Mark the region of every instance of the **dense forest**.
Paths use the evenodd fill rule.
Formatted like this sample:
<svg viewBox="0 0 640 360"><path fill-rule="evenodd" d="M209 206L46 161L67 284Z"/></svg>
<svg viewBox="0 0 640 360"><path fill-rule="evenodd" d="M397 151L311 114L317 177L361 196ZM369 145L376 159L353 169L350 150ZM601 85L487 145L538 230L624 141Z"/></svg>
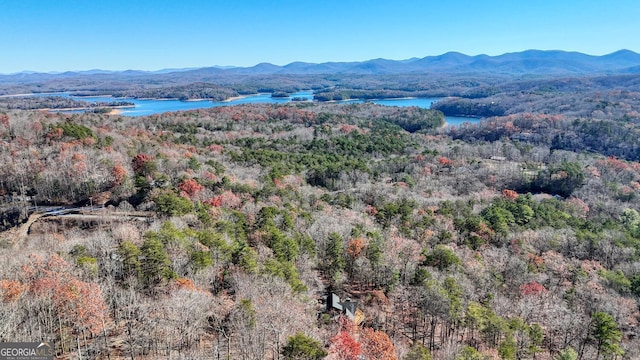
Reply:
<svg viewBox="0 0 640 360"><path fill-rule="evenodd" d="M150 88L135 88L119 91L110 92L109 94L118 97L141 98L192 100L198 100L205 99L215 101L222 101L235 96L239 96L238 92L228 88L217 85L204 83L195 83L182 86L173 86Z"/></svg>
<svg viewBox="0 0 640 360"><path fill-rule="evenodd" d="M106 102L92 102L77 100L68 97L58 96L11 96L7 97L0 97L0 109L7 110L21 109L22 110L44 109L57 110L85 110L97 112L107 112L111 109L125 107L132 107L134 104L130 102L117 100Z"/></svg>
<svg viewBox="0 0 640 360"><path fill-rule="evenodd" d="M452 97L436 105L437 110L318 102L221 107L132 118L106 114L69 114L11 109L0 110L0 285L0 341L53 341L60 358L149 359L164 357L194 359L639 359L640 223L639 77L631 75L548 79L451 78L442 83L422 77L400 76L381 87L387 77L354 76L332 85L330 76L302 77L299 89L292 76L279 88L268 81L245 78L243 86L197 84L167 88L153 96L225 97L252 89L290 92L304 88L366 97L414 93ZM331 294L358 303L355 318L326 308ZM444 113L487 117L480 124L445 128Z"/></svg>
<svg viewBox="0 0 640 360"><path fill-rule="evenodd" d="M389 98L411 96L439 97L461 95L478 86L489 86L497 83L505 78L493 76L473 77L418 74L412 75L363 75L351 74L329 75L261 75L232 76L217 74L196 76L197 81L188 81L177 75L169 74L162 76L146 78L118 76L106 77L70 77L43 79L23 82L5 81L0 75L0 95L39 93L69 92L81 96L111 95L115 97L154 98L172 98L185 100L204 99L219 101L233 96L260 93L292 93L302 90L313 89L319 101L332 100L340 95L342 99L357 98Z"/></svg>

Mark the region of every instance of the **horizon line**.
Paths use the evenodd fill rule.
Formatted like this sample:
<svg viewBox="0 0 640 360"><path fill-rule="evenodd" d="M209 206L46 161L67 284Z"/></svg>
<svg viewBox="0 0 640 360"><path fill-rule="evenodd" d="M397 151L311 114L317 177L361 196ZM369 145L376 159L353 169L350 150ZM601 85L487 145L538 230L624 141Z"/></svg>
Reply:
<svg viewBox="0 0 640 360"><path fill-rule="evenodd" d="M166 67L159 69L151 70L135 69L131 68L118 70L95 68L87 69L38 71L40 70L21 70L16 72L8 73L0 72L0 76L31 75L36 74L59 75L67 73L85 73L89 72L106 73L139 72L150 73L167 72L165 73L197 70L211 68L217 68L222 70L235 69L247 69L262 65L270 65L282 67L296 63L302 63L314 65L337 63L356 63L377 60L397 61L398 62L423 59L431 57L437 57L449 54L460 54L469 57L478 57L483 56L494 57L535 51L544 52L556 52L573 53L596 57L608 56L620 52L629 52L640 55L640 53L627 48L623 48L606 54L596 55L573 50L549 49L545 50L535 49L529 49L518 51L505 52L497 55L490 55L483 53L471 55L459 51L453 50L437 55L428 55L421 57L413 57L405 59L391 59L379 57L364 60L338 61L309 62L300 60L296 60L280 65L265 61L248 66L223 65L188 66L182 67Z"/></svg>

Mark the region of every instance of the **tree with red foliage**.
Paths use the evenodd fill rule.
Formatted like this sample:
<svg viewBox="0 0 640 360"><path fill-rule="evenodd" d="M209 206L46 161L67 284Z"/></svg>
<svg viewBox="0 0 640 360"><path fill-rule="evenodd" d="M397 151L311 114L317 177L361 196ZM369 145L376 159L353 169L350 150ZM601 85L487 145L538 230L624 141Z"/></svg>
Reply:
<svg viewBox="0 0 640 360"><path fill-rule="evenodd" d="M352 321L342 315L339 320L340 324L340 329L337 335L332 338L329 350L329 354L333 356L333 358L340 360L355 360L359 359L362 352L361 344L356 339L354 333L355 325Z"/></svg>
<svg viewBox="0 0 640 360"><path fill-rule="evenodd" d="M204 201L203 203L214 207L221 207L222 203L222 198L221 196L217 196L212 198L211 198Z"/></svg>
<svg viewBox="0 0 640 360"><path fill-rule="evenodd" d="M156 168L153 156L145 154L137 154L132 160L132 166L135 173L141 175L150 175Z"/></svg>
<svg viewBox="0 0 640 360"><path fill-rule="evenodd" d="M342 330L340 330L336 336L331 339L331 344L329 350L329 354L334 356L335 359L342 360L358 360L361 353L361 346L350 332Z"/></svg>
<svg viewBox="0 0 640 360"><path fill-rule="evenodd" d="M537 282L536 281L532 281L532 282L527 283L520 286L520 291L521 295L525 296L528 295L539 295L547 291L545 287Z"/></svg>
<svg viewBox="0 0 640 360"><path fill-rule="evenodd" d="M178 187L180 191L185 193L189 197L193 197L195 196L203 190L204 190L204 186L198 183L196 180L192 179L184 179L178 186Z"/></svg>
<svg viewBox="0 0 640 360"><path fill-rule="evenodd" d="M218 154L222 153L223 149L224 149L222 145L214 144L211 145L207 148L214 153Z"/></svg>
<svg viewBox="0 0 640 360"><path fill-rule="evenodd" d="M215 207L235 208L239 208L242 204L242 199L231 191L226 191L221 194L212 198L206 200L204 203Z"/></svg>
<svg viewBox="0 0 640 360"><path fill-rule="evenodd" d="M449 159L449 158L442 156L438 158L439 165L440 164L444 166L451 166L452 164L452 160Z"/></svg>

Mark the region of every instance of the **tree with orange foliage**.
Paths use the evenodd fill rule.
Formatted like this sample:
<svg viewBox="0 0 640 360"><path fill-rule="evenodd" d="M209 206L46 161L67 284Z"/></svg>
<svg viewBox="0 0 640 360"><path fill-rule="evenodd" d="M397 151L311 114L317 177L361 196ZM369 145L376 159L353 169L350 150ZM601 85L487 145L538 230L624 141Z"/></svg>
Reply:
<svg viewBox="0 0 640 360"><path fill-rule="evenodd" d="M356 259L357 258L361 255L366 244L365 243L364 239L360 237L354 239L350 239L347 245L347 249L346 250L352 259Z"/></svg>
<svg viewBox="0 0 640 360"><path fill-rule="evenodd" d="M46 138L50 141L57 140L61 139L64 133L63 129L62 129L58 127L57 128L53 128L47 133Z"/></svg>
<svg viewBox="0 0 640 360"><path fill-rule="evenodd" d="M7 114L3 113L1 114L0 115L0 129L4 128L4 130L8 131L10 128L9 117Z"/></svg>
<svg viewBox="0 0 640 360"><path fill-rule="evenodd" d="M365 210L366 213L371 216L375 216L378 212L378 210L375 206L371 205L366 205Z"/></svg>
<svg viewBox="0 0 640 360"><path fill-rule="evenodd" d="M95 284L81 281L72 274L72 266L55 253L46 260L37 255L31 255L29 264L22 266L28 280L26 285L32 295L50 298L54 308L60 320L64 323L73 327L78 331L86 330L95 335L101 332L108 319L107 308L99 287Z"/></svg>
<svg viewBox="0 0 640 360"><path fill-rule="evenodd" d="M364 328L361 332L360 337L362 348L362 354L369 359L382 360L397 360L397 357L394 345L386 333L369 328Z"/></svg>
<svg viewBox="0 0 640 360"><path fill-rule="evenodd" d="M5 113L0 113L0 138L11 137L12 135L11 126L9 120L9 116Z"/></svg>
<svg viewBox="0 0 640 360"><path fill-rule="evenodd" d="M175 284L177 288L182 289L193 291L197 290L197 289L193 281L193 280L186 278L178 278L175 280Z"/></svg>
<svg viewBox="0 0 640 360"><path fill-rule="evenodd" d="M360 237L356 238L353 238L348 241L346 251L348 255L346 258L347 261L346 268L350 278L353 278L354 274L359 273L357 263L358 258L363 254L366 246L365 240Z"/></svg>
<svg viewBox="0 0 640 360"><path fill-rule="evenodd" d="M25 289L25 286L18 281L12 280L8 280L4 279L0 281L0 291L2 295L2 301L6 303L14 301L20 296Z"/></svg>
<svg viewBox="0 0 640 360"><path fill-rule="evenodd" d="M127 175L127 171L121 164L117 164L113 167L112 171L112 175L114 178L112 185L115 187L121 185L124 181Z"/></svg>
<svg viewBox="0 0 640 360"><path fill-rule="evenodd" d="M513 200L517 199L519 195L516 191L508 189L504 189L503 191L502 189L502 194L505 198Z"/></svg>

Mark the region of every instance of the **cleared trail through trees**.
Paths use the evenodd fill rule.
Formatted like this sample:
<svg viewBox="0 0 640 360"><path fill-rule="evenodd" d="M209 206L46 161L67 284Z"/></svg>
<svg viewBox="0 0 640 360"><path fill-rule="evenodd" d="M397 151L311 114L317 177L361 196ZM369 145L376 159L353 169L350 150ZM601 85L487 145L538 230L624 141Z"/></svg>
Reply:
<svg viewBox="0 0 640 360"><path fill-rule="evenodd" d="M89 208L85 207L57 207L31 213L26 222L7 231L0 235L0 242L7 244L14 247L27 237L33 224L42 219L50 220L57 219L106 222L121 221L128 221L132 220L137 221L146 221L156 215L152 212L134 211L128 212L108 211L106 208L96 207Z"/></svg>
<svg viewBox="0 0 640 360"><path fill-rule="evenodd" d="M8 244L11 246L15 246L19 241L27 236L29 229L33 223L44 215L40 213L32 213L26 222L18 226L13 228L6 231L2 234L0 234L0 242L3 244Z"/></svg>

